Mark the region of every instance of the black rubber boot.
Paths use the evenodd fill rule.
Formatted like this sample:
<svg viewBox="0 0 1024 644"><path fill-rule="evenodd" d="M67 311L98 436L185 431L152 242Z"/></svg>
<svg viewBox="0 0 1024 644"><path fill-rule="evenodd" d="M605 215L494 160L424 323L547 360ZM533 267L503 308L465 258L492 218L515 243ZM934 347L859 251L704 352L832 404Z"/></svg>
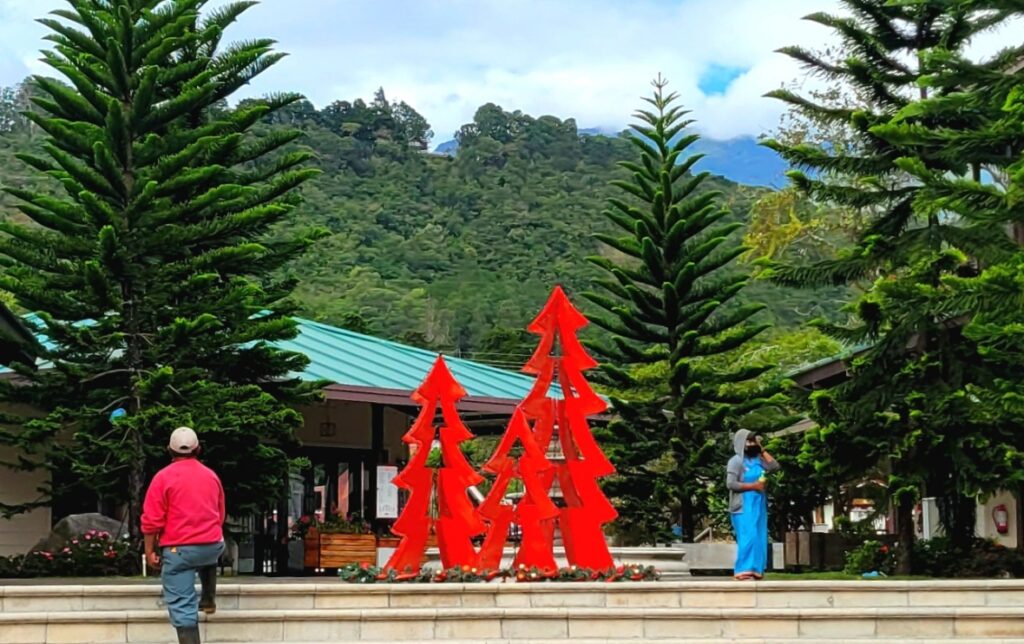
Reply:
<svg viewBox="0 0 1024 644"><path fill-rule="evenodd" d="M212 614L216 612L216 596L217 574L216 566L212 566L203 568L198 571L201 585L201 594L199 604L199 610L208 614Z"/></svg>
<svg viewBox="0 0 1024 644"><path fill-rule="evenodd" d="M201 644L199 628L198 626L177 628L178 644Z"/></svg>

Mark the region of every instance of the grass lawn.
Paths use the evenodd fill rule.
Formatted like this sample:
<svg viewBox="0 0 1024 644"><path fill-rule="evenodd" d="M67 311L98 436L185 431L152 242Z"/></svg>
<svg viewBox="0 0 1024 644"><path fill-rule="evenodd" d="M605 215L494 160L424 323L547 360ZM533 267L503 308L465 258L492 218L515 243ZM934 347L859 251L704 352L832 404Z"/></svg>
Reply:
<svg viewBox="0 0 1024 644"><path fill-rule="evenodd" d="M857 575L852 575L841 572L810 572L806 573L768 573L764 576L766 581L887 581L898 581L929 580L935 578L923 576L894 576L865 579Z"/></svg>

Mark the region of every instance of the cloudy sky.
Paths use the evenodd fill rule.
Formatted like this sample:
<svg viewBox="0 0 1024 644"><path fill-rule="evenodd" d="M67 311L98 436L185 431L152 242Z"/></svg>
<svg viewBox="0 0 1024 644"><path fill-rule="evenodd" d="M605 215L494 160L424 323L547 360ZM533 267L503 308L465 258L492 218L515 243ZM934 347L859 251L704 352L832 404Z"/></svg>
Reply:
<svg viewBox="0 0 1024 644"><path fill-rule="evenodd" d="M776 125L781 107L761 95L801 75L795 65L773 50L795 42L812 47L827 44L828 31L799 19L812 11L835 9L836 0L266 0L246 14L231 35L235 38L274 37L291 56L265 75L249 91L256 94L279 90L299 90L319 106L337 99L368 98L381 85L391 98L406 100L427 117L436 131L435 143L445 140L485 102L494 102L507 109L576 118L581 127L622 128L655 74L664 73L700 121L700 128L714 139L760 134ZM36 61L44 30L32 19L63 4L60 0L0 0L0 85L12 85L30 72L43 71Z"/></svg>

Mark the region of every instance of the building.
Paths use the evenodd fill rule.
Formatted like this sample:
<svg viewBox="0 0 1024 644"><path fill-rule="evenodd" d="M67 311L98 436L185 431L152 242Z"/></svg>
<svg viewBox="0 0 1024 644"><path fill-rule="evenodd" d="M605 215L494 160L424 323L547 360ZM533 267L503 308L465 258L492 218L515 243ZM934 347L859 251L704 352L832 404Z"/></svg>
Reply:
<svg viewBox="0 0 1024 644"><path fill-rule="evenodd" d="M1024 515L1021 510L1021 491L1002 490L988 499L977 503L976 535L982 538L993 539L1005 547L1024 548ZM853 360L870 347L866 345L858 345L836 356L814 363L788 375L799 386L809 390L829 388L845 380ZM942 533L937 506L934 498L924 498L915 511L915 526L918 538L929 538ZM836 509L830 505L816 510L812 522L815 531L827 532L833 529ZM816 426L812 420L805 419L776 435L804 432ZM856 500L849 518L856 520L867 515L872 508ZM882 532L893 532L893 517L879 517L875 526ZM1004 511L1006 518L1004 532L999 528Z"/></svg>
<svg viewBox="0 0 1024 644"><path fill-rule="evenodd" d="M297 433L302 445L298 454L308 458L312 467L291 482L291 488L265 516L246 519L254 537L253 569L271 572L286 566L286 551L277 546L287 534L289 522L301 516L330 509L360 514L371 521L377 518L378 475L389 477L406 457L406 445L400 440L419 411L409 397L429 371L438 354L304 319L298 319L298 334L293 340L277 343L280 348L305 354L311 361L301 377L310 381L327 381L322 402L300 408L306 423ZM534 378L462 359L445 357L450 369L469 394L458 405L464 421L477 433L499 433L514 409L534 384ZM6 520L0 519L0 555L22 554L47 533L60 513L45 508ZM7 364L15 358L27 363L35 339L15 315L0 306L0 353ZM0 467L0 501L19 504L34 498L43 474L22 472ZM0 459L9 462L16 455L0 453Z"/></svg>

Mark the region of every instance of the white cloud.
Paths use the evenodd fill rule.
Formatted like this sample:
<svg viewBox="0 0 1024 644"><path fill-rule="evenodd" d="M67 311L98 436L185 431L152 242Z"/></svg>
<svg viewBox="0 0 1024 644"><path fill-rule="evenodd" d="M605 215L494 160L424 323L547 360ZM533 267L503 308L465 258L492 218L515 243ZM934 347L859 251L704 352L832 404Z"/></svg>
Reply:
<svg viewBox="0 0 1024 644"><path fill-rule="evenodd" d="M495 102L508 109L576 118L580 126L624 127L655 74L664 72L707 134L719 138L759 134L776 125L782 106L761 95L800 75L798 67L773 50L793 42L813 47L827 42L828 30L800 20L807 12L835 9L836 0L500 0L264 0L237 25L233 37L271 36L280 40L280 48L292 55L250 87L251 94L285 89L301 91L319 106L336 99L368 98L379 85L393 98L405 99L431 120L439 141L448 138L484 102ZM0 84L15 83L37 56L43 29L30 19L61 4L60 0L0 0ZM712 64L748 70L721 95L705 96L697 86L701 75ZM1007 42L1004 33L993 40Z"/></svg>

